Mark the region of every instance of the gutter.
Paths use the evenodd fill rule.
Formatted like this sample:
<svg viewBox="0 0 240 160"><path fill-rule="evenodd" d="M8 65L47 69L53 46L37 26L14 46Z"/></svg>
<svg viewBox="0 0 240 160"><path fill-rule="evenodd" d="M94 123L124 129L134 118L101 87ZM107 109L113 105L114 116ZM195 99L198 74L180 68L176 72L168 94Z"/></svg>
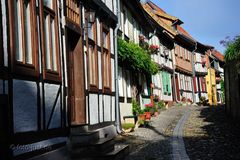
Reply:
<svg viewBox="0 0 240 160"><path fill-rule="evenodd" d="M116 12L118 20L117 26L116 27L114 31L114 42L115 48L114 52L115 58L115 89L116 92L115 97L115 109L116 113L115 117L116 119L115 123L117 132L119 134L123 132L122 130L121 123L120 111L119 98L119 92L118 75L118 49L117 38L118 38L117 34L118 30L120 27L120 0L117 0L116 7L117 11Z"/></svg>
<svg viewBox="0 0 240 160"><path fill-rule="evenodd" d="M193 71L192 80L192 89L193 103L196 103L195 95L193 94L195 94L194 91L194 84L195 70L194 57L194 53L197 49L197 42L195 42L195 48L192 52L192 73Z"/></svg>

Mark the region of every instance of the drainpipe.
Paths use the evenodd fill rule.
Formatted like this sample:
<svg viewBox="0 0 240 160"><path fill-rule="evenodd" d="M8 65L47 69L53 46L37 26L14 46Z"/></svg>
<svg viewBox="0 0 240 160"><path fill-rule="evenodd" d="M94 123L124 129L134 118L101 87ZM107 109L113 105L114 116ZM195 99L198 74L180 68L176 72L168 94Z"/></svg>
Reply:
<svg viewBox="0 0 240 160"><path fill-rule="evenodd" d="M175 99L178 104L180 101L178 101L177 94L176 84L175 77L175 67L173 63L173 84L174 82L173 86L174 84ZM174 43L174 50L175 52L176 43ZM172 57L176 58L175 57L175 53L173 53Z"/></svg>
<svg viewBox="0 0 240 160"><path fill-rule="evenodd" d="M120 112L119 97L119 93L118 76L118 49L117 45L118 47L117 40L118 36L117 35L118 30L120 27L120 0L117 0L116 7L116 12L118 20L117 26L116 27L114 31L114 36L115 48L115 52L114 50L115 54L115 92L116 90L115 99L116 120L115 122L117 133L122 133L123 131L122 132L121 121Z"/></svg>
<svg viewBox="0 0 240 160"><path fill-rule="evenodd" d="M194 53L197 49L197 42L195 42L195 48L192 52L192 73L193 71L192 80L192 89L193 103L196 103L195 95L194 90L194 84L195 70L194 57Z"/></svg>

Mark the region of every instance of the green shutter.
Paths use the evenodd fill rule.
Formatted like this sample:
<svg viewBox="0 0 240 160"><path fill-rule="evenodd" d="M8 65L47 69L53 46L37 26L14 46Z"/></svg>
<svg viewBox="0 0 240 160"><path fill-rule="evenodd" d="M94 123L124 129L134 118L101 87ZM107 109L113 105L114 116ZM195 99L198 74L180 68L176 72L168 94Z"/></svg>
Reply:
<svg viewBox="0 0 240 160"><path fill-rule="evenodd" d="M171 95L171 75L169 74L167 74L167 78L168 88L168 95Z"/></svg>
<svg viewBox="0 0 240 160"><path fill-rule="evenodd" d="M166 73L164 72L162 72L162 77L163 81L162 79L163 83L163 90L164 94L167 94L167 83L166 79L167 81L166 77Z"/></svg>

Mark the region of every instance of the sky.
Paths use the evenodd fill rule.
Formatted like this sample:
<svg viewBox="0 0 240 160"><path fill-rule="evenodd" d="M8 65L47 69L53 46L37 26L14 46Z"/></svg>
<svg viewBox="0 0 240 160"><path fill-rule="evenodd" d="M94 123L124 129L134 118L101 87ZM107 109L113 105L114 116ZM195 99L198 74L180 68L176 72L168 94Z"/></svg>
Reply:
<svg viewBox="0 0 240 160"><path fill-rule="evenodd" d="M195 39L201 43L213 46L219 51L224 54L225 48L218 41L224 40L227 36L233 37L240 34L240 0L151 0L166 12L171 15L175 16L185 23L181 25L194 39Z"/></svg>

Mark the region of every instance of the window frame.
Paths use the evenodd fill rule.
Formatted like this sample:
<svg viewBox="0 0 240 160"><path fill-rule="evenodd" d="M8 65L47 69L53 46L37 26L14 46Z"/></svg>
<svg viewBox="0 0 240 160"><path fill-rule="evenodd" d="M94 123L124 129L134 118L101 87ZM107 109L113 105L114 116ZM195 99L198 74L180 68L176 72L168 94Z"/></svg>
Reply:
<svg viewBox="0 0 240 160"><path fill-rule="evenodd" d="M49 6L44 6L44 2L42 1L40 1L40 9L41 27L41 36L43 37L42 40L42 55L43 71L43 77L45 81L58 82L56 83L61 82L61 75L60 58L60 54L59 41L60 37L59 32L58 16L57 1L55 0L51 0L52 2L52 8L47 7ZM45 39L46 41L45 32L45 15L46 13L48 17L49 15L48 22L49 24L48 29L50 30L52 26L51 25L51 18L55 19L54 20L55 37L55 41L56 51L55 49L56 57L56 66L57 70L56 71L52 68L51 69L47 69L47 64L46 59L47 53L46 55L46 50ZM50 50L50 60L51 68L52 66L53 68L52 59L53 57L52 48ZM49 34L49 37L52 38L52 36L53 35ZM51 46L49 47L52 47L52 43Z"/></svg>
<svg viewBox="0 0 240 160"><path fill-rule="evenodd" d="M26 52L25 47L26 38L24 34L24 32L20 33L24 35L21 35L23 43L21 48L22 50L23 55L22 56L24 57L22 62L16 60L16 42L15 25L16 27L15 16L14 1L9 1L8 5L9 11L8 10L9 16L9 23L10 23L9 27L10 35L9 33L10 41L10 49L11 63L12 73L22 76L32 77L36 78L39 77L39 61L38 44L37 23L37 19L36 6L36 2L33 0L29 0L30 10L31 35L32 59L32 64L27 64L25 61L26 57L25 56ZM25 30L24 20L23 13L24 15L23 8L24 10L23 5L24 5L22 1L18 2L20 3L22 2L20 10L21 14L21 16L20 14L21 20L22 30Z"/></svg>
<svg viewBox="0 0 240 160"><path fill-rule="evenodd" d="M98 48L97 37L97 24L96 19L95 21L92 25L92 31L93 37L90 38L89 36L88 29L86 31L86 43L87 51L86 55L87 57L88 79L89 91L98 92L99 88L99 81L98 64L98 53L97 46ZM89 49L90 44L92 47L93 45L93 54L95 54L95 63L92 63L96 65L94 67L95 69L95 73L92 73L91 68L91 64L90 60L91 60ZM86 26L85 26L87 29L89 23L87 18L87 14L85 14L85 21ZM92 83L90 80L91 76L95 76L95 82ZM86 9L85 13L88 11Z"/></svg>
<svg viewBox="0 0 240 160"><path fill-rule="evenodd" d="M2 5L0 2L0 15L1 13L0 22L0 68L4 66L4 60L3 45L3 35L2 20Z"/></svg>
<svg viewBox="0 0 240 160"><path fill-rule="evenodd" d="M104 93L110 94L111 92L112 84L111 75L112 77L111 73L112 69L111 71L111 50L110 45L111 41L110 36L110 31L109 27L108 27L101 22L101 50L102 54L100 55L102 55L101 59L102 63L102 83L103 93ZM106 78L108 78L109 86L105 85L106 82L105 67L106 64L104 62L103 64L104 60L105 57L104 57L106 53L104 52L107 52L107 58L106 56L108 63L108 76L110 76ZM107 40L107 48L104 47L103 32L107 32L107 36L106 34Z"/></svg>

